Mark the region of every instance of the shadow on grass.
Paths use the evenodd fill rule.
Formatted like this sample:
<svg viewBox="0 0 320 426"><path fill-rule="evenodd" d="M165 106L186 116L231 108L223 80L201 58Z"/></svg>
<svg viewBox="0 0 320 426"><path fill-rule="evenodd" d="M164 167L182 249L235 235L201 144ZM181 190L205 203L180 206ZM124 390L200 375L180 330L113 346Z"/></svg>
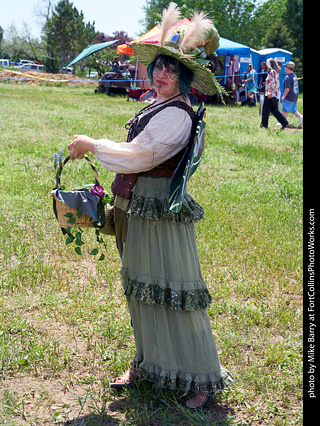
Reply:
<svg viewBox="0 0 320 426"><path fill-rule="evenodd" d="M126 390L114 398L114 394L111 401L107 402L104 409L97 413L89 414L67 422L62 426L114 426L118 425L127 426L173 426L177 425L182 426L241 426L236 422L234 409L218 399L220 395L213 399L208 406L204 410L190 411L185 406L186 400L190 398L190 395L179 395L178 391L163 390L157 389L153 385L146 383L141 383L134 389Z"/></svg>

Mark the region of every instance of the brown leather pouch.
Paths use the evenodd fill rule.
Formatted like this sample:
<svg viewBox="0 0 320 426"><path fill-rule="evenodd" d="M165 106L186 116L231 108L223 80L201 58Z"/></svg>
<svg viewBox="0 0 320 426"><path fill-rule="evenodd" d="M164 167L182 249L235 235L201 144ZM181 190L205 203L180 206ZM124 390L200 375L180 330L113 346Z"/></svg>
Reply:
<svg viewBox="0 0 320 426"><path fill-rule="evenodd" d="M134 186L137 180L138 174L134 173L128 174L122 174L118 173L120 174L116 174L115 178L112 183L111 185L111 189L114 196L117 195L127 199L130 199L132 195L132 189Z"/></svg>

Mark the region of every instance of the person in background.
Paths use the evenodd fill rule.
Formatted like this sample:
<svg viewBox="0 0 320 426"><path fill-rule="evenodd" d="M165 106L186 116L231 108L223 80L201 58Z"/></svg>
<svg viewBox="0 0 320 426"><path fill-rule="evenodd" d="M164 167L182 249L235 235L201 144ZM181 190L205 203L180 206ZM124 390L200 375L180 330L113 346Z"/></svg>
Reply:
<svg viewBox="0 0 320 426"><path fill-rule="evenodd" d="M295 63L290 61L285 64L285 71L287 75L284 80L284 93L282 99L282 114L286 119L288 112L293 114L299 118L299 122L298 127L300 127L303 123L303 115L300 114L297 109L297 102L299 93L299 89L298 80L296 74L294 73Z"/></svg>
<svg viewBox="0 0 320 426"><path fill-rule="evenodd" d="M247 89L248 105L255 105L254 93L256 89L256 76L257 74L252 64L248 64L247 68L248 72L245 77L244 82L246 83Z"/></svg>
<svg viewBox="0 0 320 426"><path fill-rule="evenodd" d="M265 81L267 77L267 67L266 62L262 62L261 65L261 77L259 83L260 94L259 111L260 115L262 112L264 99L265 93Z"/></svg>
<svg viewBox="0 0 320 426"><path fill-rule="evenodd" d="M280 91L279 76L280 78L280 69L277 63L273 58L269 58L266 63L268 71L267 77L265 81L265 97L263 105L262 114L262 118L260 126L264 128L268 128L268 124L270 113L271 112L281 125L284 130L289 124L287 120L281 113L279 109Z"/></svg>
<svg viewBox="0 0 320 426"><path fill-rule="evenodd" d="M234 92L236 105L239 101L239 94L238 92L241 81L239 67L238 55L235 59L235 55L231 55L230 57L230 61L227 76L228 74L227 81L229 84L230 89L227 89Z"/></svg>
<svg viewBox="0 0 320 426"><path fill-rule="evenodd" d="M113 72L117 75L115 76L118 77L123 69L123 68L120 62L119 57L120 56L116 56L115 59L114 63L113 64L113 69L112 67Z"/></svg>

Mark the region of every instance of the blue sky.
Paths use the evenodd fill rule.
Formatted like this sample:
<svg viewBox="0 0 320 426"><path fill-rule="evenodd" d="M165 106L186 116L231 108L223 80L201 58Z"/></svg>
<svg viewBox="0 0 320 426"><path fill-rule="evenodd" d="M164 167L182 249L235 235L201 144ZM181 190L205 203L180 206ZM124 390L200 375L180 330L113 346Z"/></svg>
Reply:
<svg viewBox="0 0 320 426"><path fill-rule="evenodd" d="M138 21L144 18L144 13L141 7L145 4L146 0L73 0L72 2L79 12L82 10L84 14L84 18L85 22L91 22L95 21L95 29L108 35L112 35L113 32L120 30L126 31L131 39L135 39L143 30L143 26ZM10 1L0 0L0 26L5 30L14 22L19 34L23 32L23 22L27 23L31 31L32 37L40 37L41 27L39 19L36 15L36 10L49 2L46 0L12 0ZM57 4L59 0L53 0L53 4Z"/></svg>

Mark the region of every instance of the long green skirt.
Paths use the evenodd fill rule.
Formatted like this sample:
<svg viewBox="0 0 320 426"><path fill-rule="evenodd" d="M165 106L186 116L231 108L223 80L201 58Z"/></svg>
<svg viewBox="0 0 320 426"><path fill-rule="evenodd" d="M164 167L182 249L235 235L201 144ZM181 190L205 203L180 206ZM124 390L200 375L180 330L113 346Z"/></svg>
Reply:
<svg viewBox="0 0 320 426"><path fill-rule="evenodd" d="M127 209L129 222L122 260L122 282L132 320L136 347L134 365L143 378L163 388L177 389L185 391L212 392L223 389L234 381L229 372L221 367L206 308L213 301L201 275L196 242L194 223L203 217L203 209L187 193L181 213L177 214L169 212L167 199L170 179L140 176L133 190L133 196Z"/></svg>

